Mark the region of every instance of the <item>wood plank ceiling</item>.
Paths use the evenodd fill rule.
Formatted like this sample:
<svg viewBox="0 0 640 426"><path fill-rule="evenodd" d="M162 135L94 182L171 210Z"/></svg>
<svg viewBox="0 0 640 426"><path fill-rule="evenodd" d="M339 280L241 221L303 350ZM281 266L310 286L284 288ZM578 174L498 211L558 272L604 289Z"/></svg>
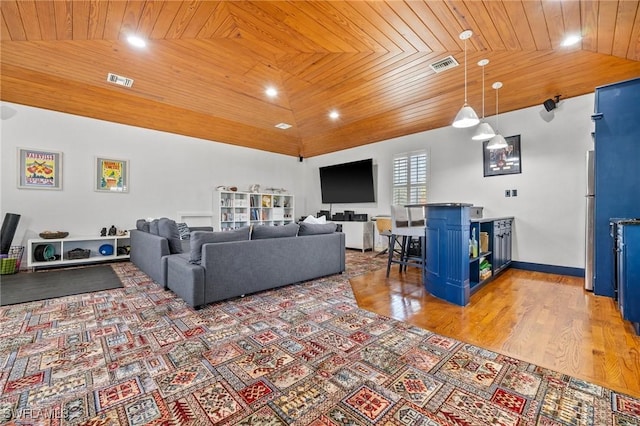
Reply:
<svg viewBox="0 0 640 426"><path fill-rule="evenodd" d="M503 81L499 96L500 113L541 104L544 100L561 94L561 99L592 93L597 86L640 76L640 9L637 1L287 1L1 1L1 100L290 155L309 157L449 125L464 101L464 43L458 35L468 28L475 34L467 41L468 103L482 114L481 68L475 64L482 58L491 60L485 69L486 115L493 115L496 106L492 82ZM428 65L452 54L461 65L438 74ZM135 80L130 89L106 81L109 72ZM582 42L574 47L561 47L562 38L569 33L583 34ZM134 33L148 40L145 49L132 48L125 39ZM278 96L270 99L264 92L269 85L278 89ZM327 114L335 108L341 116L332 122ZM273 126L282 122L293 125L286 131Z"/></svg>

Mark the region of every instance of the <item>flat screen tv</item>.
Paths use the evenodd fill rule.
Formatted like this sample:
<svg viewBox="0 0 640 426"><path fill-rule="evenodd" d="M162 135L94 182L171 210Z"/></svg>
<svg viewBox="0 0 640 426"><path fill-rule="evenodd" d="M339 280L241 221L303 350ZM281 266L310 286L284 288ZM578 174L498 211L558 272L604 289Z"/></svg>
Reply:
<svg viewBox="0 0 640 426"><path fill-rule="evenodd" d="M368 159L358 161L322 167L320 167L321 196L323 204L352 203L360 203L375 202L374 176L372 159Z"/></svg>

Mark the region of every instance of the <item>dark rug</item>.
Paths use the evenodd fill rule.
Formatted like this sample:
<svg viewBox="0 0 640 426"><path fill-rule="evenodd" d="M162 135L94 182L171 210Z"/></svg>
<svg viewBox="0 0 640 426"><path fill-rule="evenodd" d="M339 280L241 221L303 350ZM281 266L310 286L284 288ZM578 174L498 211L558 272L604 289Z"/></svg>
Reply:
<svg viewBox="0 0 640 426"><path fill-rule="evenodd" d="M85 267L60 270L29 272L22 272L12 275L4 275L0 277L0 306L36 301L123 287L122 283L111 266L107 265Z"/></svg>
<svg viewBox="0 0 640 426"><path fill-rule="evenodd" d="M357 308L348 278L380 264L368 254L347 254L347 273L208 305L197 312L127 262L113 267L125 286L115 290L0 308L0 423L14 425L62 426L223 425L269 426L364 426L374 424L389 426L569 426L628 426L640 424L640 400L566 375Z"/></svg>

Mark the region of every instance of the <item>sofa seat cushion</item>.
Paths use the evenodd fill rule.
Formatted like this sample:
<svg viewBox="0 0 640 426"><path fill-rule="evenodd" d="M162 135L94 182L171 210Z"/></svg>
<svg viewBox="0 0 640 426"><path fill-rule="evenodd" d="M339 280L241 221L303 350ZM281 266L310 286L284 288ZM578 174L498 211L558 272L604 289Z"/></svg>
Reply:
<svg viewBox="0 0 640 426"><path fill-rule="evenodd" d="M231 231L214 232L200 231L195 231L191 233L190 242L190 263L196 264L200 264L202 257L202 245L210 243L216 243L238 241L249 240L250 230L251 228L247 226Z"/></svg>
<svg viewBox="0 0 640 426"><path fill-rule="evenodd" d="M309 223L301 222L299 231L298 235L302 236L306 235L310 235L327 234L335 232L337 227L336 223L327 223L323 224Z"/></svg>
<svg viewBox="0 0 640 426"><path fill-rule="evenodd" d="M167 239L169 244L169 249L171 254L175 254L182 253L182 246L178 229L176 222L174 220L164 217L159 219L158 220L158 235Z"/></svg>
<svg viewBox="0 0 640 426"><path fill-rule="evenodd" d="M251 239L253 240L273 238L295 237L298 232L299 225L295 223L291 223L286 225L281 226L261 225L255 225L252 230L251 235Z"/></svg>

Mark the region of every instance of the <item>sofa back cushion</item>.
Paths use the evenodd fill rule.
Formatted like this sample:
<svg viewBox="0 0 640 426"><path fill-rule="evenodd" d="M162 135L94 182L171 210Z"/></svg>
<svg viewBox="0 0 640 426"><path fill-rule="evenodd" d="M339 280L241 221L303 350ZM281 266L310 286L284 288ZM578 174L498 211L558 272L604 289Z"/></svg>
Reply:
<svg viewBox="0 0 640 426"><path fill-rule="evenodd" d="M337 225L334 223L316 224L312 223L308 223L302 222L299 230L298 235L302 236L307 235L327 234L331 233L336 232Z"/></svg>
<svg viewBox="0 0 640 426"><path fill-rule="evenodd" d="M249 236L251 228L247 226L231 231L214 232L202 231L195 231L191 233L190 242L190 263L196 264L200 264L202 256L202 245L209 243L218 243L225 242L249 240Z"/></svg>
<svg viewBox="0 0 640 426"><path fill-rule="evenodd" d="M159 231L158 224L159 219L154 219L149 222L149 232L154 235L159 235Z"/></svg>
<svg viewBox="0 0 640 426"><path fill-rule="evenodd" d="M149 223L144 219L138 219L136 222L136 229L141 231L149 233L150 232Z"/></svg>
<svg viewBox="0 0 640 426"><path fill-rule="evenodd" d="M180 240L180 236L176 222L174 220L165 217L158 219L158 235L167 239L169 244L169 249L171 254L175 254L182 253L182 245Z"/></svg>
<svg viewBox="0 0 640 426"><path fill-rule="evenodd" d="M291 223L286 225L281 226L261 225L255 225L252 230L251 235L251 239L254 240L272 238L295 237L298 232L299 225L295 223Z"/></svg>

